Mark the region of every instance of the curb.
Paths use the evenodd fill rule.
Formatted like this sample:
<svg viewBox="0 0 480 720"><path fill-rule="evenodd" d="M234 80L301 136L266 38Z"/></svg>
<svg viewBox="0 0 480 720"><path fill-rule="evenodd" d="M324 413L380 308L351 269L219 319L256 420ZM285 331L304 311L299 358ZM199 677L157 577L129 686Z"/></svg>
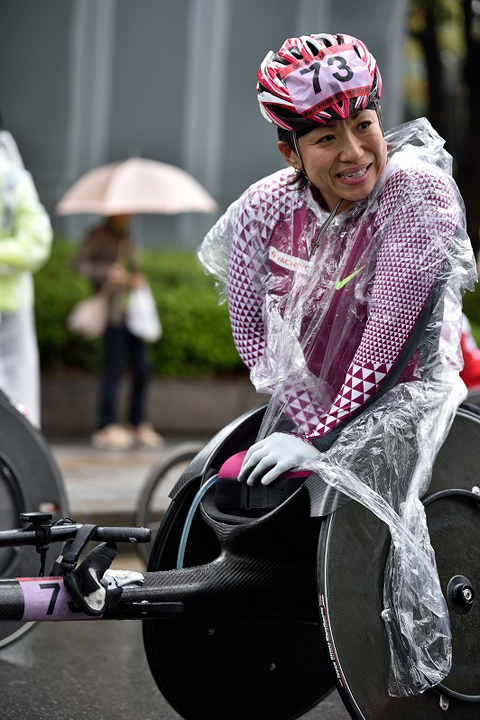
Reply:
<svg viewBox="0 0 480 720"><path fill-rule="evenodd" d="M173 436L212 436L230 422L247 411L268 401L268 395L257 394L248 377L248 375L233 379L217 378L192 379L152 378L148 386L147 403L147 417L161 434ZM61 376L43 375L41 379L42 415L42 430L45 436L58 438L90 435L96 426L96 418L100 377L84 374L70 374ZM129 378L124 378L119 389L119 421L123 422L122 411L127 407L129 396Z"/></svg>

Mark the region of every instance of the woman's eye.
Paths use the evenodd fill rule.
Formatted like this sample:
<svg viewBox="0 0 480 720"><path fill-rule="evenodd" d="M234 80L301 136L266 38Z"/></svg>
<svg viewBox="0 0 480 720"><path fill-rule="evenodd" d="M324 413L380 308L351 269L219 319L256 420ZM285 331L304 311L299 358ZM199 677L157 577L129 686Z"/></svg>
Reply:
<svg viewBox="0 0 480 720"><path fill-rule="evenodd" d="M359 129L364 130L368 129L371 125L372 124L371 121L364 121L359 124Z"/></svg>
<svg viewBox="0 0 480 720"><path fill-rule="evenodd" d="M324 143L328 142L333 139L334 139L334 135L330 134L320 138L318 141L320 143Z"/></svg>

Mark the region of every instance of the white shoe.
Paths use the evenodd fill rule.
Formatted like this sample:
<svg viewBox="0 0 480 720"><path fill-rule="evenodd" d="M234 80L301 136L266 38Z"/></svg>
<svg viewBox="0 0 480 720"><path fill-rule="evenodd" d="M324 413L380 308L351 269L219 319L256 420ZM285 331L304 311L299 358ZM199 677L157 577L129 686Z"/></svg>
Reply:
<svg viewBox="0 0 480 720"><path fill-rule="evenodd" d="M94 433L91 437L91 442L93 446L99 449L116 450L127 450L132 448L135 443L135 438L134 434L120 425L116 424L111 424Z"/></svg>
<svg viewBox="0 0 480 720"><path fill-rule="evenodd" d="M159 433L158 434L150 423L144 422L134 429L134 434L137 445L147 449L161 449L164 445L164 439Z"/></svg>

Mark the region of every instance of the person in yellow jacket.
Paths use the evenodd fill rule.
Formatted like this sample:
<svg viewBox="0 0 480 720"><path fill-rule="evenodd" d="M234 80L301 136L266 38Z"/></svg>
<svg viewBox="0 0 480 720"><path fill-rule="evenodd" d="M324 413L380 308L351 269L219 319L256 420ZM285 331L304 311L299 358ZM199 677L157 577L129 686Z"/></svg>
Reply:
<svg viewBox="0 0 480 720"><path fill-rule="evenodd" d="M41 268L50 255L53 232L49 217L39 200L31 175L24 167L19 151L11 134L2 130L0 125L0 389L8 396L12 403L23 410L34 426L40 427L39 359L34 312L34 287L32 273Z"/></svg>

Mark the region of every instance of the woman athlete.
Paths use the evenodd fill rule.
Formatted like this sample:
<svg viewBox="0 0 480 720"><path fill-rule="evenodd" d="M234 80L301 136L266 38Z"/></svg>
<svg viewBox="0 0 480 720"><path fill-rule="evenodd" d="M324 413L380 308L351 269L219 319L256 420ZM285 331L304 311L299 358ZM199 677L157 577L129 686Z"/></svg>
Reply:
<svg viewBox="0 0 480 720"><path fill-rule="evenodd" d="M447 675L451 661L449 617L440 587L421 498L428 487L433 462L466 391L460 378L461 295L475 280L474 256L467 234L463 203L451 174L451 159L443 147L444 143L426 119L415 120L384 134L380 119L381 76L376 61L364 43L349 35L318 34L287 39L278 52L269 52L258 70L257 94L263 116L278 129L278 147L288 167L253 184L224 214L206 237L199 254L204 266L226 285L233 337L257 390L272 395L257 442L237 458L237 479L252 485L260 481L267 486L293 468L309 469L317 480L307 479L312 515L324 514L326 486L364 504L389 525L393 541L385 573L385 625L391 648L391 694L420 693Z"/></svg>

